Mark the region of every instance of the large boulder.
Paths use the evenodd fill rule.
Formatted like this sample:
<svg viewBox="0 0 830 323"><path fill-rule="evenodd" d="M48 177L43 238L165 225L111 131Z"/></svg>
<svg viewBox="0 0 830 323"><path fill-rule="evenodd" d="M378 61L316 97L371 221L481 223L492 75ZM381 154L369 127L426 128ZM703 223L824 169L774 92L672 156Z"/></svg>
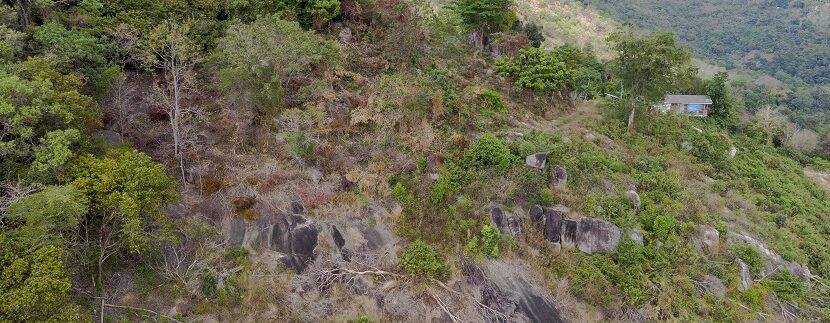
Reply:
<svg viewBox="0 0 830 323"><path fill-rule="evenodd" d="M545 170L547 163L548 156L547 153L535 153L537 154L530 155L526 157L526 165L530 167L535 168L541 171Z"/></svg>
<svg viewBox="0 0 830 323"><path fill-rule="evenodd" d="M564 217L568 211L568 209L562 206L557 206L552 208L544 208L544 215L545 217L544 222L543 233L545 239L553 243L561 243L562 225Z"/></svg>
<svg viewBox="0 0 830 323"><path fill-rule="evenodd" d="M619 228L607 221L585 217L579 221L577 232L577 248L583 252L590 254L595 253L612 254L618 246L621 238L621 233Z"/></svg>

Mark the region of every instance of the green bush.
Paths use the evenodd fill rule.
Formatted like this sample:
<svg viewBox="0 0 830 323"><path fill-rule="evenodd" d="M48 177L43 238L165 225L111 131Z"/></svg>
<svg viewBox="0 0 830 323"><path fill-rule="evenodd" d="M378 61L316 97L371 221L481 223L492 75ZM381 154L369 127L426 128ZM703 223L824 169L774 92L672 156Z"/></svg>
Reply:
<svg viewBox="0 0 830 323"><path fill-rule="evenodd" d="M490 168L498 170L502 172L519 163L519 157L515 156L505 142L490 134L486 134L482 136L465 151L464 158L464 165L473 168L481 170Z"/></svg>
<svg viewBox="0 0 830 323"><path fill-rule="evenodd" d="M555 197L554 193L550 188L544 187L539 192L538 196L534 199L534 203L545 207L549 206L553 206L555 203Z"/></svg>
<svg viewBox="0 0 830 323"><path fill-rule="evenodd" d="M491 258L498 258L500 251L500 234L499 230L491 225L483 225L481 232L482 239L481 240L481 252L487 256Z"/></svg>
<svg viewBox="0 0 830 323"><path fill-rule="evenodd" d="M480 95L479 98L482 104L482 108L480 112L487 116L493 116L493 115L505 113L507 109L500 94L497 92L489 89L485 89Z"/></svg>
<svg viewBox="0 0 830 323"><path fill-rule="evenodd" d="M661 240L666 240L673 234L675 225L675 221L673 217L669 215L662 214L655 217L653 224L652 230L657 238Z"/></svg>
<svg viewBox="0 0 830 323"><path fill-rule="evenodd" d="M400 254L399 259L401 268L410 275L424 277L431 277L439 280L443 280L447 278L448 274L447 268L439 254L431 247L421 240L416 240Z"/></svg>
<svg viewBox="0 0 830 323"><path fill-rule="evenodd" d="M315 145L313 141L309 140L304 132L291 132L287 137L287 141L291 149L291 152L297 157L304 159L310 158L313 154L315 149Z"/></svg>
<svg viewBox="0 0 830 323"><path fill-rule="evenodd" d="M760 252L753 246L745 243L741 243L733 247L732 253L735 258L740 259L747 264L752 272L756 274L759 272L763 265L763 258Z"/></svg>
<svg viewBox="0 0 830 323"><path fill-rule="evenodd" d="M784 270L770 277L768 281L764 282L764 285L769 287L779 298L787 300L797 300L804 296L804 284L794 275L791 272Z"/></svg>

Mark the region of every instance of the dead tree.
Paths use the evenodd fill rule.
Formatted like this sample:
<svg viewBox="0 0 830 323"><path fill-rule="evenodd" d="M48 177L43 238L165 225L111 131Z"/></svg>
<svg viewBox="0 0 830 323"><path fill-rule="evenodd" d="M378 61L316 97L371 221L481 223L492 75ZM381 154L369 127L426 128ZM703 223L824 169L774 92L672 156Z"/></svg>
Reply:
<svg viewBox="0 0 830 323"><path fill-rule="evenodd" d="M145 61L152 67L161 71L161 77L153 87L153 97L155 104L165 112L169 120L173 144L173 153L176 158L182 181L185 181L184 137L184 129L197 113L197 107L188 104L187 100L195 94L196 90L194 68L201 59L198 46L189 37L189 25L169 21L156 27L142 42L145 53Z"/></svg>

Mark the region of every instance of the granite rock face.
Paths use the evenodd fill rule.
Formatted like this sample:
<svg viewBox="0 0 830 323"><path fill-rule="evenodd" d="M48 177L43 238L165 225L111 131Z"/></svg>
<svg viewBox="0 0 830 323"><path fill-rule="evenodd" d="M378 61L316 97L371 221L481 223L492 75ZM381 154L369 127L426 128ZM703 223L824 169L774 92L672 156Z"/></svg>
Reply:
<svg viewBox="0 0 830 323"><path fill-rule="evenodd" d="M612 254L616 249L619 244L621 236L620 229L609 222L603 220L585 217L580 220L577 231L577 246L580 251L590 254L595 253Z"/></svg>
<svg viewBox="0 0 830 323"><path fill-rule="evenodd" d="M579 221L568 219L564 219L562 226L562 246L567 249L575 249L577 245L578 227Z"/></svg>
<svg viewBox="0 0 830 323"><path fill-rule="evenodd" d="M538 229L542 232L545 239L553 244L554 249L564 248L569 249L578 249L589 254L597 253L611 254L617 249L621 239L621 232L619 228L609 222L603 220L585 217L578 220L567 219L567 214L571 211L567 207L561 206L546 208L536 205L531 210L530 214L531 220ZM640 238L635 240L642 241L642 233L638 233Z"/></svg>

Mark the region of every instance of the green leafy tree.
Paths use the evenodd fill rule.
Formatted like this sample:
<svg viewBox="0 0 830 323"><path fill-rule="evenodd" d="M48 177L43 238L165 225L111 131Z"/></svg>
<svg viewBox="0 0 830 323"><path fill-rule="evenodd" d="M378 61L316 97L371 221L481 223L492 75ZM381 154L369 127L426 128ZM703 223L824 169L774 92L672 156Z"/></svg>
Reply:
<svg viewBox="0 0 830 323"><path fill-rule="evenodd" d="M513 59L504 59L496 62L496 72L500 75L513 77L517 86L534 91L553 94L560 93L567 90L573 79L576 69L576 59L570 49L558 50L548 53L538 48L527 48L521 50L518 56Z"/></svg>
<svg viewBox="0 0 830 323"><path fill-rule="evenodd" d="M3 221L6 229L5 234L16 242L17 246L26 249L52 244L57 244L66 237L71 237L75 232L80 221L88 212L88 201L81 191L73 185L64 185L62 186L50 186L39 192L13 202L3 214Z"/></svg>
<svg viewBox="0 0 830 323"><path fill-rule="evenodd" d="M628 120L628 128L633 130L635 113L638 104L649 104L662 99L665 94L672 89L679 80L690 77L697 71L688 66L691 60L691 54L684 48L677 46L673 33L656 33L641 37L636 35L632 31L616 32L608 38L617 55L611 66L615 76L621 80L627 91L629 97L631 110Z"/></svg>
<svg viewBox="0 0 830 323"><path fill-rule="evenodd" d="M726 127L736 124L738 120L738 116L733 99L729 95L727 86L728 76L727 72L718 72L712 79L705 82L706 93L711 97L713 104L708 116L721 126Z"/></svg>
<svg viewBox="0 0 830 323"><path fill-rule="evenodd" d="M305 31L295 22L285 21L275 15L260 18L249 24L236 24L231 26L224 37L219 40L217 56L227 67L220 71L221 82L232 98L242 99L247 96L253 98L253 106L259 117L266 119L272 118L282 105L284 84L305 77L312 68L330 62L335 62L339 56L339 51L334 43L323 39L311 31Z"/></svg>
<svg viewBox="0 0 830 323"><path fill-rule="evenodd" d="M97 125L97 119L93 113L94 101L90 98L79 93L79 89L84 83L74 76L62 75L51 68L44 58L32 58L25 62L13 65L14 72L0 71L0 161L0 177L20 176L45 182L49 182L62 172L65 165L75 154L75 146L80 143L81 133L87 131Z"/></svg>
<svg viewBox="0 0 830 323"><path fill-rule="evenodd" d="M340 14L340 0L307 0L303 9L303 13L311 18L311 24L317 29L321 28L334 18Z"/></svg>
<svg viewBox="0 0 830 323"><path fill-rule="evenodd" d="M98 157L90 155L81 156L70 168L71 181L88 199L91 211L85 220L88 226L88 234L84 236L86 252L94 256L93 268L97 268L96 279L96 286L103 298L106 294L104 269L108 259L125 251L134 253L146 250L152 241L163 239L170 229L168 219L159 211L159 207L173 201L176 195L176 182L168 176L163 166L152 161L147 155L130 148L123 147L108 151L104 156ZM102 301L101 310L102 314L105 306Z"/></svg>
<svg viewBox="0 0 830 323"><path fill-rule="evenodd" d="M503 31L512 23L511 19L515 17L513 10L515 3L511 0L454 0L451 7L461 16L464 26L469 30L477 32L477 45L480 51L484 46L484 39L491 33Z"/></svg>
<svg viewBox="0 0 830 323"><path fill-rule="evenodd" d="M80 71L90 79L96 79L98 71L107 64L107 56L113 49L110 45L100 42L98 38L83 30L71 30L56 22L52 22L33 28L33 39L39 44L39 48L47 55L54 58L65 73L75 70Z"/></svg>
<svg viewBox="0 0 830 323"><path fill-rule="evenodd" d="M71 285L68 272L64 268L64 250L56 246L47 246L39 248L29 253L20 252L8 238L0 233L0 321L9 322L78 322L82 320L78 307L72 303L70 297Z"/></svg>

